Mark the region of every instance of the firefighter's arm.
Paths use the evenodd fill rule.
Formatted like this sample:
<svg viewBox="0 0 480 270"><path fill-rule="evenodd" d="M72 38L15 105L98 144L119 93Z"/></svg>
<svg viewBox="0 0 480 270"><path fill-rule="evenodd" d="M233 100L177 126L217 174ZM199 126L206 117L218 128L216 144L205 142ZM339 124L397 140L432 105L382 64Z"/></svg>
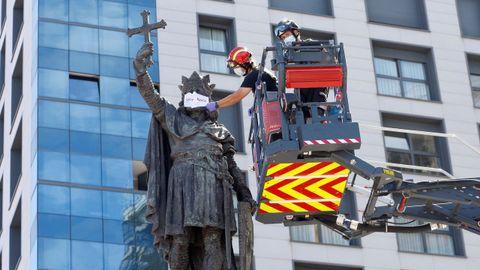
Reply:
<svg viewBox="0 0 480 270"><path fill-rule="evenodd" d="M242 87L238 89L238 90L231 94L225 97L218 101L217 100L217 104L218 108L222 108L234 105L238 103L246 96L252 91L252 89L248 87Z"/></svg>

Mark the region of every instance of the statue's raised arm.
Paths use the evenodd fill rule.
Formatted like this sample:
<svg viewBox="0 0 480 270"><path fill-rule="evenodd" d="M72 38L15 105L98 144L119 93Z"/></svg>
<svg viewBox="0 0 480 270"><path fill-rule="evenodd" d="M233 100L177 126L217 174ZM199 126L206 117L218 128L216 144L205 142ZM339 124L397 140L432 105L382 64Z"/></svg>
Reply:
<svg viewBox="0 0 480 270"><path fill-rule="evenodd" d="M147 70L153 63L152 59L153 51L153 44L150 42L144 44L139 50L133 62L133 64L136 75L137 86L140 93L151 110L154 115L160 120L163 116L166 101L159 94L155 89L152 81L149 75Z"/></svg>

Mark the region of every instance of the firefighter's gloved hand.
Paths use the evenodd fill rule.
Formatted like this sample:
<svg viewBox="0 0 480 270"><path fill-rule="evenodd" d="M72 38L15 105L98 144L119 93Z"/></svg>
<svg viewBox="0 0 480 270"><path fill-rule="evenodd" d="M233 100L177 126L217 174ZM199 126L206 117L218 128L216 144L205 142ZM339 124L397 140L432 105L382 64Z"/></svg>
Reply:
<svg viewBox="0 0 480 270"><path fill-rule="evenodd" d="M210 112L212 112L217 110L218 108L218 103L216 102L209 102L208 104L207 102L206 109Z"/></svg>
<svg viewBox="0 0 480 270"><path fill-rule="evenodd" d="M137 53L133 63L136 76L139 76L145 74L150 66L153 65L152 57L153 53L153 43L149 42L145 43L144 43Z"/></svg>

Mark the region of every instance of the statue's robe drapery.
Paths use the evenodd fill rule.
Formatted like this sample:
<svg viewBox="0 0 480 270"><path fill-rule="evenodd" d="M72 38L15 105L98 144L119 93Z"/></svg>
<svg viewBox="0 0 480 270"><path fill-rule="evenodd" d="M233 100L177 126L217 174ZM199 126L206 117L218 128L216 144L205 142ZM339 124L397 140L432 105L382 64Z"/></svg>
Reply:
<svg viewBox="0 0 480 270"><path fill-rule="evenodd" d="M210 121L197 121L188 116L184 109L177 109L163 98L156 96L157 111L151 121L144 163L148 167L147 220L153 224L153 232L156 246L169 250L169 236L183 233L185 227L204 227L208 226L225 229L224 195L223 184L230 184L233 180L229 172L225 152L234 151L234 139L223 125ZM230 211L229 222L231 231L236 231L233 211ZM228 204L233 210L233 202L228 195Z"/></svg>

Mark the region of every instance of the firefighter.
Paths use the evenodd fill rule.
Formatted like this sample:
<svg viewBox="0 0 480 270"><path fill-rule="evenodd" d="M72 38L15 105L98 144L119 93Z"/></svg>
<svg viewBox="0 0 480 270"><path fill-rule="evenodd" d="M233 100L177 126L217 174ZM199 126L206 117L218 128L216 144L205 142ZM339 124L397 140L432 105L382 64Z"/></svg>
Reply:
<svg viewBox="0 0 480 270"><path fill-rule="evenodd" d="M275 28L274 33L277 38L287 46L292 46L296 42L307 42L314 41L310 39L302 40L301 37L300 27L292 20L287 19L279 22ZM326 102L327 100L329 88L306 88L304 89L300 89L300 98L302 102ZM304 107L303 110L305 118L311 117L310 111L308 107ZM322 106L318 108L319 115L324 115L326 107Z"/></svg>
<svg viewBox="0 0 480 270"><path fill-rule="evenodd" d="M258 68L253 59L250 51L244 47L236 47L229 54L227 62L228 67L232 69L236 75L245 77L238 90L222 99L215 102L211 102L206 105L206 108L210 111L214 111L220 108L231 106L239 102L251 92L255 92L256 84L259 72ZM261 78L262 81L265 82L267 91L277 91L276 78L271 71L265 68Z"/></svg>

